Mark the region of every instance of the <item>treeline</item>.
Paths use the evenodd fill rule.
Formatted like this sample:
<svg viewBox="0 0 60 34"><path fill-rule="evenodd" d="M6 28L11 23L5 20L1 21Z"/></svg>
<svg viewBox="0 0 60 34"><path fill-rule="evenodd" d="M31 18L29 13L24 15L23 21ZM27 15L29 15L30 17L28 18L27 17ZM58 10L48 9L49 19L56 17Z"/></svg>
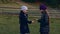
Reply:
<svg viewBox="0 0 60 34"><path fill-rule="evenodd" d="M54 8L54 7L58 7L59 9L60 4L60 0L22 0L22 1L31 3L38 2L42 2L43 3L44 2L48 5Z"/></svg>
<svg viewBox="0 0 60 34"><path fill-rule="evenodd" d="M43 3L44 2L49 6L53 7L57 7L60 8L60 0L0 0L0 3L9 3L13 2L22 1L30 3L41 2Z"/></svg>

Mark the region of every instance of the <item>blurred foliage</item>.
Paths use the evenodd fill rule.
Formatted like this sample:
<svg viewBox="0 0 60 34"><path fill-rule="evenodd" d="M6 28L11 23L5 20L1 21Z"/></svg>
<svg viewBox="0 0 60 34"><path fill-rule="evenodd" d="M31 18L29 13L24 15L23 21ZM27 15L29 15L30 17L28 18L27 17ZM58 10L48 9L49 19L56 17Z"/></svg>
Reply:
<svg viewBox="0 0 60 34"><path fill-rule="evenodd" d="M23 1L32 3L36 1L34 0L21 0Z"/></svg>
<svg viewBox="0 0 60 34"><path fill-rule="evenodd" d="M59 3L58 0L48 0L44 1L47 2L45 3L52 7L54 8L58 8L59 7Z"/></svg>
<svg viewBox="0 0 60 34"><path fill-rule="evenodd" d="M40 2L44 3L44 2L49 6L53 7L54 8L60 8L60 0L21 0L25 2L32 3L36 2ZM13 2L22 1L20 0L0 0L0 3L9 3Z"/></svg>
<svg viewBox="0 0 60 34"><path fill-rule="evenodd" d="M59 8L60 2L60 0L22 0L22 1L31 3L38 2L46 3L47 5L52 7L55 8Z"/></svg>

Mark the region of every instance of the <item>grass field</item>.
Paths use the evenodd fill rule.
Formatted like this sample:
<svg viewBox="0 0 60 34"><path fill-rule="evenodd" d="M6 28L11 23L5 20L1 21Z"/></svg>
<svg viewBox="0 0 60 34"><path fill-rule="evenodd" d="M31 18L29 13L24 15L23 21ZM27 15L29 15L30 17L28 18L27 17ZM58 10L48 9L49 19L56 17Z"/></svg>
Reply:
<svg viewBox="0 0 60 34"><path fill-rule="evenodd" d="M20 34L20 30L19 29L20 25L19 27L19 17L15 15L16 16L12 15L7 15L9 14L5 15L0 14L0 34ZM50 34L60 34L60 18L50 18ZM31 5L20 2L21 3L10 3L4 4L0 3L0 7L8 7L19 8L22 4L23 6L23 4L28 6L30 8L34 8L32 7L37 8L37 7L32 5L31 7ZM34 24L29 24L30 34L39 34L39 30L40 26L38 22L36 22L38 21L34 22ZM2 8L0 8L0 12L4 12L13 13L19 13L21 11L19 9L15 10L17 9L12 10L14 9ZM34 16L39 16L40 14L39 10L29 10L28 14L29 12L29 15ZM39 17L29 17L29 20L37 19ZM52 13L53 17L54 17L54 15L56 14ZM54 12L52 11L51 11L49 12ZM58 14L57 13L57 15L58 15Z"/></svg>
<svg viewBox="0 0 60 34"><path fill-rule="evenodd" d="M8 15L0 15L0 34L19 34L19 20L18 16ZM50 34L60 34L60 18L51 18L50 21ZM29 24L29 26L31 34L39 34L39 23L37 21L33 24ZM35 18L36 19L38 17L29 17L29 20L33 20Z"/></svg>

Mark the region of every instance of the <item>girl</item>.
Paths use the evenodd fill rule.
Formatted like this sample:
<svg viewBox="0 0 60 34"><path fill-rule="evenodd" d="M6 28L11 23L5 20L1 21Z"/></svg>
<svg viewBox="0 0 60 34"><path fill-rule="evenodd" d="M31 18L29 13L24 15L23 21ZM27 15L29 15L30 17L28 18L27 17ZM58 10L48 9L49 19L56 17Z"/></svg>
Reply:
<svg viewBox="0 0 60 34"><path fill-rule="evenodd" d="M29 31L28 22L29 24L34 21L28 21L28 17L27 10L28 10L27 6L22 6L21 9L21 13L20 11L19 17L20 29L20 33L23 34L30 33Z"/></svg>
<svg viewBox="0 0 60 34"><path fill-rule="evenodd" d="M45 10L47 9L46 5L42 4L40 4L40 8L41 12L42 16L41 14L41 19L38 20L39 23L40 21L40 34L49 34L49 16L47 11Z"/></svg>

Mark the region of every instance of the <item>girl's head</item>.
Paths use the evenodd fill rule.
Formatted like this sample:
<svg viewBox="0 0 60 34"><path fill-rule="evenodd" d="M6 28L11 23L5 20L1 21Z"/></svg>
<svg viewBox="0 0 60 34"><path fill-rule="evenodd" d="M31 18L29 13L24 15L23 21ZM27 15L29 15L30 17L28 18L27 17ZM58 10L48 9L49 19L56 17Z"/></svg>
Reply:
<svg viewBox="0 0 60 34"><path fill-rule="evenodd" d="M42 10L46 10L47 8L47 6L45 4L41 3L39 9Z"/></svg>
<svg viewBox="0 0 60 34"><path fill-rule="evenodd" d="M24 11L22 12L27 13L28 7L26 6L21 6L21 11Z"/></svg>

